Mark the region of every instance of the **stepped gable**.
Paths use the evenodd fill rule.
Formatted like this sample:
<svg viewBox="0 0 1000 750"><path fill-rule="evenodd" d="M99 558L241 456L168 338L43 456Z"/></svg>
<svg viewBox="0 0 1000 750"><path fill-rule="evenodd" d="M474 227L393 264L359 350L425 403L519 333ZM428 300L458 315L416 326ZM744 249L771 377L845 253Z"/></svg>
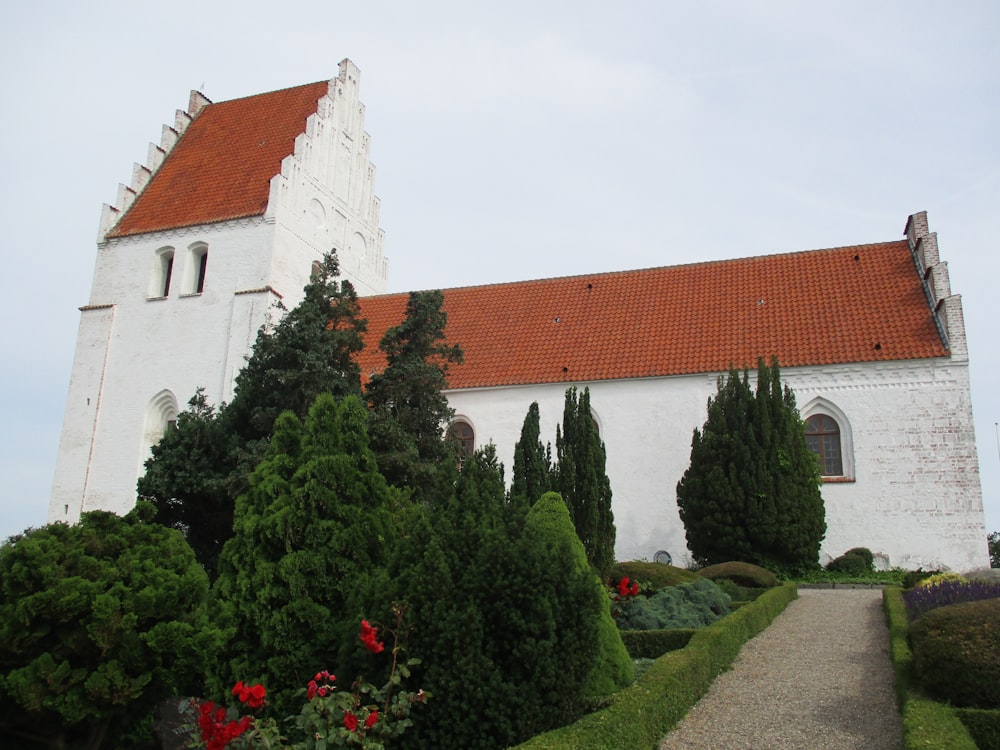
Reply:
<svg viewBox="0 0 1000 750"><path fill-rule="evenodd" d="M667 267L444 290L448 342L462 346L465 364L450 366L448 380L451 389L559 382L578 382L723 372L731 366L755 368L758 358L777 356L782 367L916 359L948 356L906 239L900 241ZM361 314L368 319L366 346L359 359L364 379L386 367L377 345L387 328L403 320L408 293L361 298Z"/></svg>
<svg viewBox="0 0 1000 750"><path fill-rule="evenodd" d="M295 137L306 131L306 119L317 111L317 101L328 92L329 82L323 81L219 103L207 103L198 110L151 178L107 236L117 237L262 215L267 207L271 179L280 172L282 159L294 152Z"/></svg>

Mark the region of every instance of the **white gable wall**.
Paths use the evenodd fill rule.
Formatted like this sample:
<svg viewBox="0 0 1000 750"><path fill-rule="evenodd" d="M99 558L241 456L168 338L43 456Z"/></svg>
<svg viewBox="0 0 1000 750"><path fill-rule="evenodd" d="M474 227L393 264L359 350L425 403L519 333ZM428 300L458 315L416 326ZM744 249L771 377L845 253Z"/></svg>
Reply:
<svg viewBox="0 0 1000 750"><path fill-rule="evenodd" d="M967 365L947 359L783 369L782 380L794 390L802 416L813 414L812 405L834 404L849 421L855 480L823 483L828 528L821 554L823 563L858 545L872 549L883 567L966 570L988 565L978 463L973 434ZM717 375L690 376L578 383L577 388L590 387L592 407L607 448L607 472L612 485L617 559L652 559L658 550L667 550L679 565L690 559L676 505L676 485L689 464L692 430L705 424L707 400L716 394ZM514 448L531 401L540 403L542 443L555 443L555 425L561 421L566 388L573 382L522 387L449 391L449 404L475 428L477 446L494 441L510 482Z"/></svg>

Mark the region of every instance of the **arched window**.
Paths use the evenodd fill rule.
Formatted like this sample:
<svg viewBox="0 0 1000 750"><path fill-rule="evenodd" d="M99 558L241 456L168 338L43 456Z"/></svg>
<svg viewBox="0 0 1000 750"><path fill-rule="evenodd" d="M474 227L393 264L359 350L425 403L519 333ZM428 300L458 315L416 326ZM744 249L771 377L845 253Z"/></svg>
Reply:
<svg viewBox="0 0 1000 750"><path fill-rule="evenodd" d="M174 252L173 247L165 247L156 251L155 259L148 292L148 297L152 299L164 298L168 296L173 272Z"/></svg>
<svg viewBox="0 0 1000 750"><path fill-rule="evenodd" d="M461 420L455 420L450 425L447 433L448 439L456 441L460 444L463 456L468 457L472 455L475 449L475 436L473 428L467 421Z"/></svg>
<svg viewBox="0 0 1000 750"><path fill-rule="evenodd" d="M207 269L208 245L202 242L198 242L189 246L186 264L184 271L184 294L201 294L204 290Z"/></svg>
<svg viewBox="0 0 1000 750"><path fill-rule="evenodd" d="M818 455L822 476L844 476L841 445L841 432L838 424L830 415L819 413L806 418L806 439L809 449Z"/></svg>
<svg viewBox="0 0 1000 750"><path fill-rule="evenodd" d="M168 430L176 428L176 423L179 412L176 396L169 390L165 388L153 396L147 404L140 457L140 472L145 461L149 456L150 449L160 441Z"/></svg>

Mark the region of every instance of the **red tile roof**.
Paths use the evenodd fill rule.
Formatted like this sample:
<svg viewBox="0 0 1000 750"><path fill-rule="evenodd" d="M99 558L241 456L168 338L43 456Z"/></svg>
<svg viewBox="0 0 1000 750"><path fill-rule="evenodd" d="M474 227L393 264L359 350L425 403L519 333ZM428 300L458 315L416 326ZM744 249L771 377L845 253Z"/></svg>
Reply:
<svg viewBox="0 0 1000 750"><path fill-rule="evenodd" d="M720 372L731 366L755 368L758 357L777 355L782 367L922 358L947 356L906 241L902 241L676 266L444 290L448 342L461 345L466 361L449 369L449 387L454 389L535 383L576 382ZM386 366L377 344L387 328L403 320L408 293L362 298L362 316L368 319L366 346L359 359L364 378Z"/></svg>
<svg viewBox="0 0 1000 750"><path fill-rule="evenodd" d="M282 159L293 152L295 137L304 132L307 117L317 111L317 101L328 91L328 82L323 81L287 89L208 105L195 117L148 184L108 236L124 236L264 214L267 206L271 178L279 173Z"/></svg>

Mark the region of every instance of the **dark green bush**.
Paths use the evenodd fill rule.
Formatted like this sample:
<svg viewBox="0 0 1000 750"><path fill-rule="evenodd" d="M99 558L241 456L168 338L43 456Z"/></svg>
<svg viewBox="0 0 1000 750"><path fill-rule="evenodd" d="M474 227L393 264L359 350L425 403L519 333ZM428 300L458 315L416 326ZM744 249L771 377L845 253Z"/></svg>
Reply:
<svg viewBox="0 0 1000 750"><path fill-rule="evenodd" d="M726 578L714 579L714 583L726 594L730 597L733 606L751 601L758 597L764 589L757 587L752 587L742 586L730 579Z"/></svg>
<svg viewBox="0 0 1000 750"><path fill-rule="evenodd" d="M990 710L966 708L955 709L955 712L976 743L978 750L1000 750L1000 710Z"/></svg>
<svg viewBox="0 0 1000 750"><path fill-rule="evenodd" d="M699 576L713 580L723 578L730 579L739 585L748 587L767 588L777 586L779 582L776 576L766 568L746 562L732 561L708 566L698 571Z"/></svg>
<svg viewBox="0 0 1000 750"><path fill-rule="evenodd" d="M976 745L965 726L950 706L929 699L916 689L912 666L913 655L907 641L908 621L901 588L889 587L884 590L883 595L890 642L890 652L895 675L895 686L901 710L904 740L904 747L908 750L935 748L942 750L977 750Z"/></svg>
<svg viewBox="0 0 1000 750"><path fill-rule="evenodd" d="M612 568L609 576L612 582L616 584L623 577L627 577L631 580L650 584L653 589L657 589L697 580L698 574L686 569L660 563L640 561L617 562Z"/></svg>
<svg viewBox="0 0 1000 750"><path fill-rule="evenodd" d="M874 568L874 557L872 552L866 548L853 548L831 561L826 567L827 571L844 573L852 575L861 575L872 572Z"/></svg>
<svg viewBox="0 0 1000 750"><path fill-rule="evenodd" d="M702 578L696 581L662 589L648 598L638 597L629 601L619 622L621 630L657 630L673 628L698 628L708 625L729 613L730 598L710 580Z"/></svg>
<svg viewBox="0 0 1000 750"><path fill-rule="evenodd" d="M687 645L696 630L691 628L686 629L676 628L675 629L653 630L630 630L621 632L621 638L627 649L629 654L633 659L644 658L657 658L668 652L680 649Z"/></svg>
<svg viewBox="0 0 1000 750"><path fill-rule="evenodd" d="M915 673L926 690L935 697L961 707L1000 708L1000 598L956 604L935 609L914 620L910 627L909 640L913 654Z"/></svg>

